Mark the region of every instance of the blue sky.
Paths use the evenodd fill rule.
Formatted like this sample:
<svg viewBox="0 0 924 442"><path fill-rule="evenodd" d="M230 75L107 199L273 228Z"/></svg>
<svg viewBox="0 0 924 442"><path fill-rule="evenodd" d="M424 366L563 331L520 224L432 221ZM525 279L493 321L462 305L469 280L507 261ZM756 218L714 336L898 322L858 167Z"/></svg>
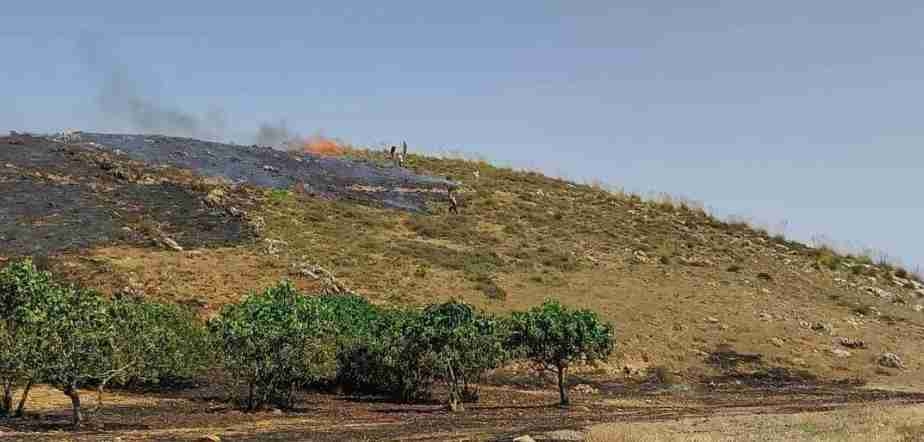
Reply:
<svg viewBox="0 0 924 442"><path fill-rule="evenodd" d="M99 99L117 83L118 97L142 103L147 111L193 118L202 136L250 143L260 124L284 122L290 130L307 135L318 131L362 145L405 140L419 149L472 151L504 164L538 169L579 179L597 178L639 193L664 192L700 200L720 213L744 215L774 227L788 220L787 234L806 241L816 234L854 245L884 250L912 267L924 264L923 207L920 181L924 165L924 3L902 0L886 2L798 1L576 1L438 2L426 1L251 2L157 1L12 2L4 5L0 42L0 129L54 131L69 127L105 131L171 130L158 121L144 127L127 117L124 103Z"/></svg>

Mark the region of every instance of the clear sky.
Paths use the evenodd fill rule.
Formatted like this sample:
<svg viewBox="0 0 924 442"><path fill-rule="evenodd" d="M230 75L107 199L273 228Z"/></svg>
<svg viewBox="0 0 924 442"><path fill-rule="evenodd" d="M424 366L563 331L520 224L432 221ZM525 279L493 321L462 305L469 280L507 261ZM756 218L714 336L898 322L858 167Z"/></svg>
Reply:
<svg viewBox="0 0 924 442"><path fill-rule="evenodd" d="M598 178L636 192L666 192L700 200L720 213L745 215L773 227L788 221L787 234L808 241L814 234L886 251L912 267L924 264L922 182L924 156L924 3L908 0L879 2L707 0L467 1L103 1L57 2L35 0L3 4L0 34L0 129L55 131L65 128L113 131L195 132L199 136L250 143L260 124L284 122L291 131L308 134L319 131L360 145L407 140L413 148L477 152L503 164L536 168L577 179Z"/></svg>

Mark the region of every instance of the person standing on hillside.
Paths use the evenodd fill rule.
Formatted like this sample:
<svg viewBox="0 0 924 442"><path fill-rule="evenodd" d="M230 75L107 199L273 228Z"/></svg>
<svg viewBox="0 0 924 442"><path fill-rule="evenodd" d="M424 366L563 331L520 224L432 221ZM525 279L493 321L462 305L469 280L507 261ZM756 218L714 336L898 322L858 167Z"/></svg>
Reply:
<svg viewBox="0 0 924 442"><path fill-rule="evenodd" d="M402 141L402 149L401 153L398 154L398 158L397 161L398 167L402 167L403 169L406 160L407 154L408 149L406 141Z"/></svg>
<svg viewBox="0 0 924 442"><path fill-rule="evenodd" d="M459 208L458 201L455 194L455 186L451 184L448 188L448 197L450 205L449 208L449 214L459 214Z"/></svg>

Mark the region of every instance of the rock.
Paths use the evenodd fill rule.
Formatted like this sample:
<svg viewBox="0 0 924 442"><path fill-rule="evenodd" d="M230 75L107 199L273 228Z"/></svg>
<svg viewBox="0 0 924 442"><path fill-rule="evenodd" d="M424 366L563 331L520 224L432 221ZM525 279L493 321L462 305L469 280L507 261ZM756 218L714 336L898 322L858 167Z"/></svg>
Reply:
<svg viewBox="0 0 924 442"><path fill-rule="evenodd" d="M885 290L879 288L877 287L867 286L862 288L862 290L875 295L883 299L892 299L894 296L894 294Z"/></svg>
<svg viewBox="0 0 924 442"><path fill-rule="evenodd" d="M714 263L706 258L698 257L681 257L679 260L680 263L688 266L699 267L710 267L714 265Z"/></svg>
<svg viewBox="0 0 924 442"><path fill-rule="evenodd" d="M260 235L264 230L266 226L265 219L261 216L255 216L253 217L247 217L246 221L249 226L253 231L256 235Z"/></svg>
<svg viewBox="0 0 924 442"><path fill-rule="evenodd" d="M512 440L514 442L537 442L531 436L527 435L523 435Z"/></svg>
<svg viewBox="0 0 924 442"><path fill-rule="evenodd" d="M225 202L226 194L224 190L220 188L215 188L208 193L204 199L204 202L210 207L220 207Z"/></svg>
<svg viewBox="0 0 924 442"><path fill-rule="evenodd" d="M721 321L717 318L713 317L707 317L706 320L707 322L715 324L719 323Z"/></svg>
<svg viewBox="0 0 924 442"><path fill-rule="evenodd" d="M633 253L633 262L637 263L638 264L645 264L651 262L651 259L642 251L638 250Z"/></svg>
<svg viewBox="0 0 924 442"><path fill-rule="evenodd" d="M171 238L167 237L163 237L160 242L166 247L172 250L177 251L182 251L184 250L176 241Z"/></svg>
<svg viewBox="0 0 924 442"><path fill-rule="evenodd" d="M805 328L812 328L812 324L806 321L800 321L799 323L800 327Z"/></svg>
<svg viewBox="0 0 924 442"><path fill-rule="evenodd" d="M571 392L572 391L579 394L595 394L599 393L599 390L587 384L578 384L571 388Z"/></svg>
<svg viewBox="0 0 924 442"><path fill-rule="evenodd" d="M833 348L829 350L834 356L842 358L846 358L852 356L851 352L843 349L837 348Z"/></svg>
<svg viewBox="0 0 924 442"><path fill-rule="evenodd" d="M924 311L924 306L917 304L918 305L914 305L912 308L915 312L919 312Z"/></svg>
<svg viewBox="0 0 924 442"><path fill-rule="evenodd" d="M235 207L228 207L227 206L226 211L230 216L237 217L243 217L246 215L245 212Z"/></svg>
<svg viewBox="0 0 924 442"><path fill-rule="evenodd" d="M278 173L279 171L280 170L276 167L269 165L264 165L262 170L273 173Z"/></svg>
<svg viewBox="0 0 924 442"><path fill-rule="evenodd" d="M904 364L902 360L899 356L894 353L884 353L880 355L877 361L880 366L888 368L904 369Z"/></svg>
<svg viewBox="0 0 924 442"><path fill-rule="evenodd" d="M275 408L271 410L270 411L271 414L276 416L280 416L284 414L282 410L277 408Z"/></svg>
<svg viewBox="0 0 924 442"><path fill-rule="evenodd" d="M545 433L546 440L555 441L584 441L586 437L582 432L574 430L559 430Z"/></svg>
<svg viewBox="0 0 924 442"><path fill-rule="evenodd" d="M924 289L919 289L915 290L914 294L919 297L924 297Z"/></svg>
<svg viewBox="0 0 924 442"><path fill-rule="evenodd" d="M759 316L760 320L765 321L771 321L773 320L773 316L765 312L763 312L759 314Z"/></svg>
<svg viewBox="0 0 924 442"><path fill-rule="evenodd" d="M861 340L848 338L846 337L842 337L838 340L841 346L853 349L859 349L866 348L865 342Z"/></svg>
<svg viewBox="0 0 924 442"><path fill-rule="evenodd" d="M201 437L197 439L196 438L197 442L221 442L222 439L217 435L213 434L209 434Z"/></svg>
<svg viewBox="0 0 924 442"><path fill-rule="evenodd" d="M815 322L811 327L813 331L829 334L833 333L833 327L830 323L822 322Z"/></svg>
<svg viewBox="0 0 924 442"><path fill-rule="evenodd" d="M778 337L775 337L771 339L771 343L776 346L779 347L783 347L785 343L786 342L782 339Z"/></svg>
<svg viewBox="0 0 924 442"><path fill-rule="evenodd" d="M264 243L266 244L265 253L269 255L275 256L282 252L288 245L287 241L265 238Z"/></svg>

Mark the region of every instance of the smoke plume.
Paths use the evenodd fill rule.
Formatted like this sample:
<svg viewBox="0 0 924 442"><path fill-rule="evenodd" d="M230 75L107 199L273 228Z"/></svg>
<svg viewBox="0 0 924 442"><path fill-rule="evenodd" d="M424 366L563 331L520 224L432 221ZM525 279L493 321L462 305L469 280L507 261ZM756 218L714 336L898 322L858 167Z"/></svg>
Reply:
<svg viewBox="0 0 924 442"><path fill-rule="evenodd" d="M291 132L283 120L278 123L269 123L267 122L261 123L254 138L255 143L262 146L269 146L279 148L285 147L294 140L300 138L298 135Z"/></svg>

